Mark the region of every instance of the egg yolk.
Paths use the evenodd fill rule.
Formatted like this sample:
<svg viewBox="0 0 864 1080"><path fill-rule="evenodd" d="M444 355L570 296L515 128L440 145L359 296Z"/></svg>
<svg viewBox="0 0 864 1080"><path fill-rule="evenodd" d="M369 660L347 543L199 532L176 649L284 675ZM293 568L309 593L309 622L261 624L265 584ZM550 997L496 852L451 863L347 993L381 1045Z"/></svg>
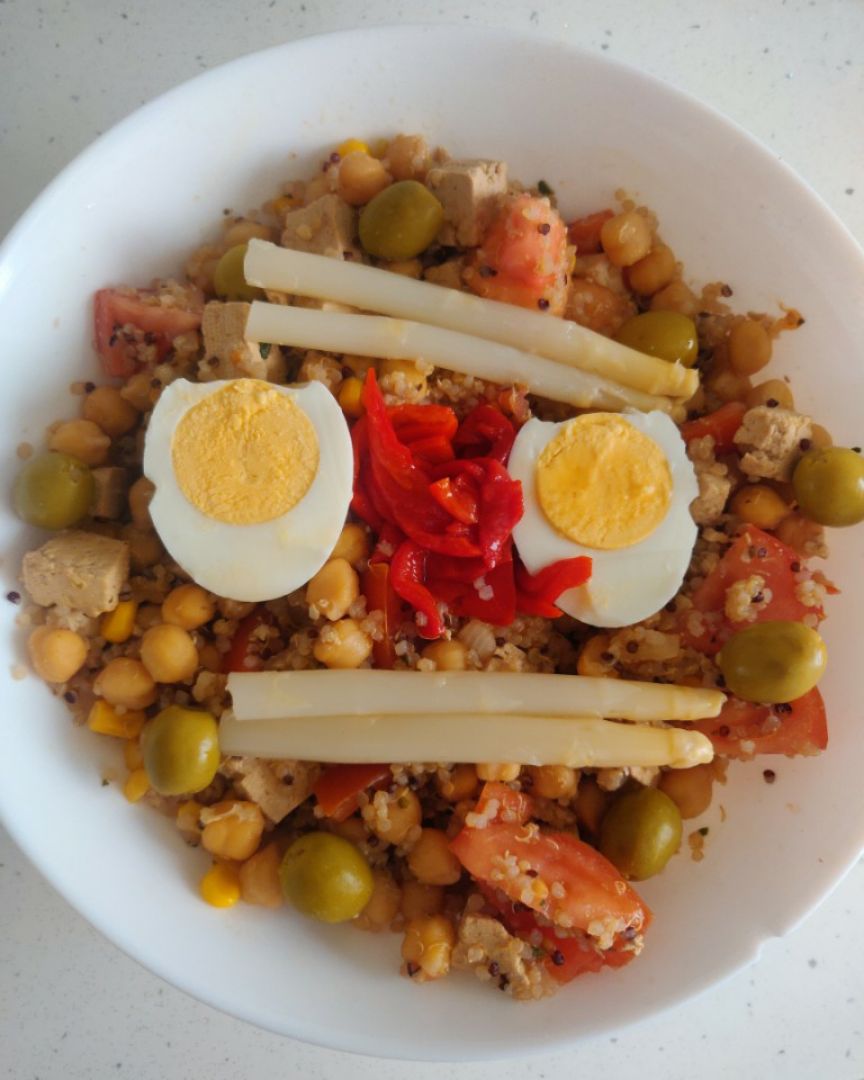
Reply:
<svg viewBox="0 0 864 1080"><path fill-rule="evenodd" d="M642 541L656 529L668 511L672 490L672 477L666 457L656 442L641 432L620 415L611 413L594 413L580 416L567 423L546 446L538 458L536 469L536 491L542 510L550 524L566 538L585 547L606 550L622 549Z"/></svg>
<svg viewBox="0 0 864 1080"><path fill-rule="evenodd" d="M312 422L292 397L262 381L239 378L200 401L187 411L175 429L172 445L173 470L182 493L203 515L220 522L235 525L259 524L278 518L293 508L305 496L316 474L319 462L318 438Z"/></svg>

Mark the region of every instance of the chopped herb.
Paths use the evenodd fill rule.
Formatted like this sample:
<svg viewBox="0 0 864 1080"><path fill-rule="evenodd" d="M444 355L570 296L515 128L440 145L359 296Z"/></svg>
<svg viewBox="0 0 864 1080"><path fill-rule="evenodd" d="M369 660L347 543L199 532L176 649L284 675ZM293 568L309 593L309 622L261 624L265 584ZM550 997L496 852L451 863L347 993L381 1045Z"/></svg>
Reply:
<svg viewBox="0 0 864 1080"><path fill-rule="evenodd" d="M554 194L553 188L543 179L540 179L537 184L537 190L541 195L550 196Z"/></svg>
<svg viewBox="0 0 864 1080"><path fill-rule="evenodd" d="M259 343L259 350L261 358L265 360L268 358L272 347L272 343Z"/></svg>
<svg viewBox="0 0 864 1080"><path fill-rule="evenodd" d="M105 787L109 786L109 780L105 778L102 778L101 783L101 787Z"/></svg>
<svg viewBox="0 0 864 1080"><path fill-rule="evenodd" d="M704 837L708 835L709 831L709 827L705 826L699 828L698 832L700 836Z"/></svg>

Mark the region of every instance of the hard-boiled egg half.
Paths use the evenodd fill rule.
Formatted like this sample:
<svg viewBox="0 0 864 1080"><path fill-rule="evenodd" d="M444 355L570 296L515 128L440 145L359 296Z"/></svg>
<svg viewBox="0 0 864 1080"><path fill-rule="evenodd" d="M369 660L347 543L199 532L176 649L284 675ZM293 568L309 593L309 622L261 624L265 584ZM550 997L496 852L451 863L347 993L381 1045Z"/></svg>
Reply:
<svg viewBox="0 0 864 1080"><path fill-rule="evenodd" d="M306 583L325 562L336 543L345 520L352 492L353 456L347 424L335 399L320 382L290 388L249 378L200 384L180 379L170 384L163 392L151 416L145 443L143 471L156 487L149 509L153 524L168 552L196 582L224 597L244 601L261 601L286 595Z"/></svg>
<svg viewBox="0 0 864 1080"><path fill-rule="evenodd" d="M678 590L688 566L698 531L688 508L698 493L698 484L677 426L664 412L587 413L559 424L531 419L520 429L507 466L512 477L522 482L525 511L512 533L519 555L531 574L556 561L586 554L593 560L592 578L584 585L566 591L556 602L563 611L592 626L609 627L629 625L656 613Z"/></svg>

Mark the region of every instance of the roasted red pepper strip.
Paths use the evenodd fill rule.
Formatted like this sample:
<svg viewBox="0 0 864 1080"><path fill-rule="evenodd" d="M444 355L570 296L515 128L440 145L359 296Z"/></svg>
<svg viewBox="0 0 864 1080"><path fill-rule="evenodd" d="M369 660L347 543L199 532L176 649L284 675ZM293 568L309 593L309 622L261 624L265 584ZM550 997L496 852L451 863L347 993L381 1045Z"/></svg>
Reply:
<svg viewBox="0 0 864 1080"><path fill-rule="evenodd" d="M427 552L421 547L407 539L394 554L391 566L393 588L396 593L417 612L417 623L420 636L428 640L434 640L442 635L444 628L438 604L434 595L425 584Z"/></svg>
<svg viewBox="0 0 864 1080"><path fill-rule="evenodd" d="M456 478L444 477L432 483L429 488L430 494L450 515L463 524L475 524L478 520L478 496L476 490L472 490L474 486L466 476L457 476Z"/></svg>
<svg viewBox="0 0 864 1080"><path fill-rule="evenodd" d="M490 457L502 463L506 462L515 438L514 426L500 410L489 404L480 404L467 414L453 440L454 446L461 452L463 457Z"/></svg>
<svg viewBox="0 0 864 1080"><path fill-rule="evenodd" d="M262 606L254 610L239 622L229 648L222 661L222 673L227 674L233 672L247 672L260 670L263 665L263 659L259 652L253 651L252 647L255 642L256 631L263 625L269 625L272 621L272 617Z"/></svg>
<svg viewBox="0 0 864 1080"><path fill-rule="evenodd" d="M456 615L467 618L477 618L497 626L506 626L512 623L516 613L516 594L512 563L506 560L491 570L485 570L481 565L478 577L466 582L453 577L428 578L429 590Z"/></svg>
<svg viewBox="0 0 864 1080"><path fill-rule="evenodd" d="M448 406L430 404L422 405L405 404L390 407L389 414L395 433L402 442L408 445L418 440L434 436L441 436L448 440L452 439L458 428L458 420L454 411Z"/></svg>
<svg viewBox="0 0 864 1080"><path fill-rule="evenodd" d="M486 478L481 488L478 531L480 544L487 567L494 567L501 559L514 527L522 517L524 508L521 484L512 480L503 465L494 459L484 459Z"/></svg>
<svg viewBox="0 0 864 1080"><path fill-rule="evenodd" d="M324 816L336 822L343 822L359 808L359 795L370 787L377 785L391 777L390 767L385 764L341 764L326 767L312 788L312 792Z"/></svg>
<svg viewBox="0 0 864 1080"><path fill-rule="evenodd" d="M681 428L682 438L688 443L693 439L711 435L715 441L715 451L722 453L735 450L734 437L741 425L747 407L739 402L728 402L712 413L684 423Z"/></svg>
<svg viewBox="0 0 864 1080"><path fill-rule="evenodd" d="M366 598L368 612L379 611L383 614L383 639L373 641L372 649L375 668L393 669L395 660L394 633L401 620L401 605L392 585L390 565L383 561L371 562L368 568L363 575L361 584L363 594Z"/></svg>
<svg viewBox="0 0 864 1080"><path fill-rule="evenodd" d="M558 618L562 613L556 605L557 599L568 589L584 584L591 577L592 561L588 556L580 556L571 559L561 560L549 565L534 575L529 574L523 565L519 564L516 569L517 609L521 614L536 615L548 618Z"/></svg>
<svg viewBox="0 0 864 1080"><path fill-rule="evenodd" d="M426 464L436 465L453 460L453 447L449 439L441 435L431 435L413 441L409 444L412 454Z"/></svg>

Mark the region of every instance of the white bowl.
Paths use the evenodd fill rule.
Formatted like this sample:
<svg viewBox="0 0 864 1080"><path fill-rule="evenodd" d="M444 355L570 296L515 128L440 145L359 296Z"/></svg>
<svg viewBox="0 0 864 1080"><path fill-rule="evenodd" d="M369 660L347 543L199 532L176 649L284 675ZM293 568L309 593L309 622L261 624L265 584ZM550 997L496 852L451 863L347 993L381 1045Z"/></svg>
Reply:
<svg viewBox="0 0 864 1080"><path fill-rule="evenodd" d="M306 39L250 56L198 77L145 107L96 142L41 195L9 236L0 255L0 349L6 372L0 408L0 457L4 493L17 467L14 447L24 439L39 443L45 423L76 410L67 385L98 371L89 345L91 292L105 283L138 282L181 266L183 255L215 230L224 208L249 209L272 193L280 181L303 174L344 137L420 130L455 154L504 158L525 181L547 179L570 214L610 204L613 190L624 187L659 212L663 233L696 281L730 281L739 310L798 306L808 323L778 347L778 366L792 376L798 403L828 425L840 442L860 442L864 371L860 363L860 297L864 282L863 254L819 199L771 154L717 114L650 77L552 41L495 31L440 26L363 30ZM771 760L778 780L769 788L761 776L767 761L731 768L729 785L716 793L729 818L720 826L714 807L705 861L694 866L685 854L642 890L657 916L642 958L622 971L583 977L548 1002L520 1007L465 976L417 988L397 976L399 939L321 926L288 913L240 907L226 912L204 906L194 888L207 859L184 846L171 823L124 801L116 786L101 786L104 769L122 774L114 747L69 723L64 709L34 677L17 682L9 672L22 658L14 606L0 601L3 717L0 721L0 812L14 838L55 887L108 938L164 978L217 1007L268 1028L326 1046L378 1055L424 1059L478 1059L552 1050L648 1016L710 986L756 957L762 942L793 927L836 883L864 845L864 813L858 792L864 757L859 731L860 628L854 615L864 609L864 530L833 533L830 569L845 591L833 601L826 633L832 662L823 686L830 711L831 747L817 760ZM12 515L4 496L0 517L5 590L13 588L20 554L37 540Z"/></svg>

